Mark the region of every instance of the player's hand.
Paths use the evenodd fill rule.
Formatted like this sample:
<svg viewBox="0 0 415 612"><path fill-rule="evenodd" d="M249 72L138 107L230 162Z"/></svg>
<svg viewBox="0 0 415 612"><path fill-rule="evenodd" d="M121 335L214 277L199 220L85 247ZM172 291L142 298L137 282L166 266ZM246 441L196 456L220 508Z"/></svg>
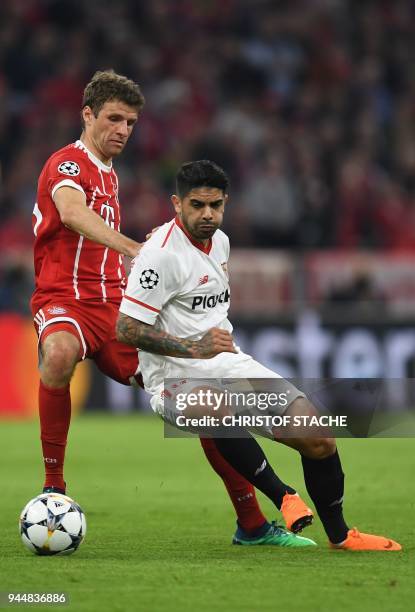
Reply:
<svg viewBox="0 0 415 612"><path fill-rule="evenodd" d="M237 353L234 344L233 336L228 331L217 328L211 328L197 343L197 354L196 358L201 359L208 359L213 357L220 353L225 352Z"/></svg>
<svg viewBox="0 0 415 612"><path fill-rule="evenodd" d="M144 243L139 243L135 241L131 240L131 244L128 249L128 253L127 251L126 256L133 260L139 253Z"/></svg>
<svg viewBox="0 0 415 612"><path fill-rule="evenodd" d="M160 228L160 226L156 226L158 227L153 228L150 233L146 234L146 241L150 239L153 234Z"/></svg>
<svg viewBox="0 0 415 612"><path fill-rule="evenodd" d="M137 257L144 243L138 243L134 242L134 246L132 247L130 252L126 257L124 263L128 273L130 273L134 265L135 258Z"/></svg>

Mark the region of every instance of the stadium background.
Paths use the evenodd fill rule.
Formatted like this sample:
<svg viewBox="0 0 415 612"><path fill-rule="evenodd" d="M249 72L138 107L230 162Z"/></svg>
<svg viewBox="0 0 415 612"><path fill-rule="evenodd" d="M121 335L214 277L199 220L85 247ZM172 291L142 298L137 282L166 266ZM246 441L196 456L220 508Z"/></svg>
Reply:
<svg viewBox="0 0 415 612"><path fill-rule="evenodd" d="M37 375L36 341L28 307L33 284L31 215L36 196L36 180L44 162L53 151L79 137L79 109L83 87L96 69L111 67L139 81L148 103L126 150L115 165L120 177L124 233L142 242L147 231L172 217L169 199L177 166L187 159L210 158L222 165L231 176L231 196L224 225L232 240L232 319L241 346L267 365L287 376L385 376L398 377L413 376L415 349L414 313L415 293L415 93L414 6L410 0L345 2L338 0L272 2L257 0L155 0L150 3L126 1L3 0L0 6L0 170L0 333L2 349L0 357L0 417L29 417L36 413ZM122 412L141 411L149 404L144 395L103 378L89 361L80 367L73 384L77 409L104 409ZM405 394L395 401L395 407L409 403Z"/></svg>
<svg viewBox="0 0 415 612"><path fill-rule="evenodd" d="M149 405L146 397L100 377L92 363L81 364L72 385L74 405L84 413L72 423L65 470L70 494L81 503L88 519L88 539L74 557L32 557L20 544L16 527L19 510L39 491L41 469L39 436L36 418L37 374L36 340L27 304L33 287L31 218L40 168L52 151L79 137L79 108L82 89L96 69L112 67L141 83L148 104L129 144L116 165L121 180L124 232L141 241L150 228L171 217L169 199L176 167L184 160L208 156L224 166L231 176L232 186L225 227L232 239L232 318L242 347L288 376L413 376L415 345L414 237L415 93L414 6L410 0L153 0L149 2L118 0L1 0L0 13L0 471L2 502L0 514L0 607L6 591L66 592L75 612L176 611L316 610L405 612L413 608L414 577L413 474L413 439L341 439L341 457L347 473L345 507L347 519L364 531L389 535L404 545L402 555L331 552L319 520L306 533L320 545L311 553L278 548L229 546L236 520L221 483L202 457L198 439L164 439L162 422L139 414ZM300 464L287 448L260 440L273 466L308 500ZM267 517L279 519L270 501L258 494ZM392 404L396 409L407 404L406 383Z"/></svg>

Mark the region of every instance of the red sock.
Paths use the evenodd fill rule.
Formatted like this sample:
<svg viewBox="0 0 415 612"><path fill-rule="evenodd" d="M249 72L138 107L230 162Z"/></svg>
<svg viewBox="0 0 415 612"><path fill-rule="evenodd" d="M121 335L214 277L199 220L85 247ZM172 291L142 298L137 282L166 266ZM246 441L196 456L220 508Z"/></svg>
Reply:
<svg viewBox="0 0 415 612"><path fill-rule="evenodd" d="M267 520L260 508L256 496L254 487L227 462L222 456L211 438L199 438L206 456L212 467L215 471L222 479L224 483L235 509L240 526L249 533L254 531L263 525Z"/></svg>
<svg viewBox="0 0 415 612"><path fill-rule="evenodd" d="M44 486L52 486L65 489L65 483L63 477L64 458L71 415L71 401L69 384L62 388L52 388L45 385L40 380L39 391L39 411L42 446L46 477Z"/></svg>

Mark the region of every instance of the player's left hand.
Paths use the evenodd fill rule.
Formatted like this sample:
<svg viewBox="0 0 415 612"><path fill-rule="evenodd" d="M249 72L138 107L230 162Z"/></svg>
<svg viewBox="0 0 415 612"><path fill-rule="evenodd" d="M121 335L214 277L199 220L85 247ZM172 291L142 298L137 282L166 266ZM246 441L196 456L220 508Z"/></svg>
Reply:
<svg viewBox="0 0 415 612"><path fill-rule="evenodd" d="M196 342L197 351L196 358L201 359L208 359L213 357L222 352L228 352L237 353L234 343L233 336L226 330L214 327L207 331L200 340Z"/></svg>

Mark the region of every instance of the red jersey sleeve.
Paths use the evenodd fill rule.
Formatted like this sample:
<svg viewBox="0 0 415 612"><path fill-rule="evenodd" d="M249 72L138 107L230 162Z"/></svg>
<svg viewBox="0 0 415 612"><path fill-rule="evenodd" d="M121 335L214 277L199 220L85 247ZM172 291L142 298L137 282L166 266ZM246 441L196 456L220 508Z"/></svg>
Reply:
<svg viewBox="0 0 415 612"><path fill-rule="evenodd" d="M71 148L70 150L66 149L59 151L51 157L46 168L45 176L46 190L53 199L57 189L64 186L68 186L78 190L86 194L88 186L90 182L90 171L85 162L85 156L75 148Z"/></svg>

